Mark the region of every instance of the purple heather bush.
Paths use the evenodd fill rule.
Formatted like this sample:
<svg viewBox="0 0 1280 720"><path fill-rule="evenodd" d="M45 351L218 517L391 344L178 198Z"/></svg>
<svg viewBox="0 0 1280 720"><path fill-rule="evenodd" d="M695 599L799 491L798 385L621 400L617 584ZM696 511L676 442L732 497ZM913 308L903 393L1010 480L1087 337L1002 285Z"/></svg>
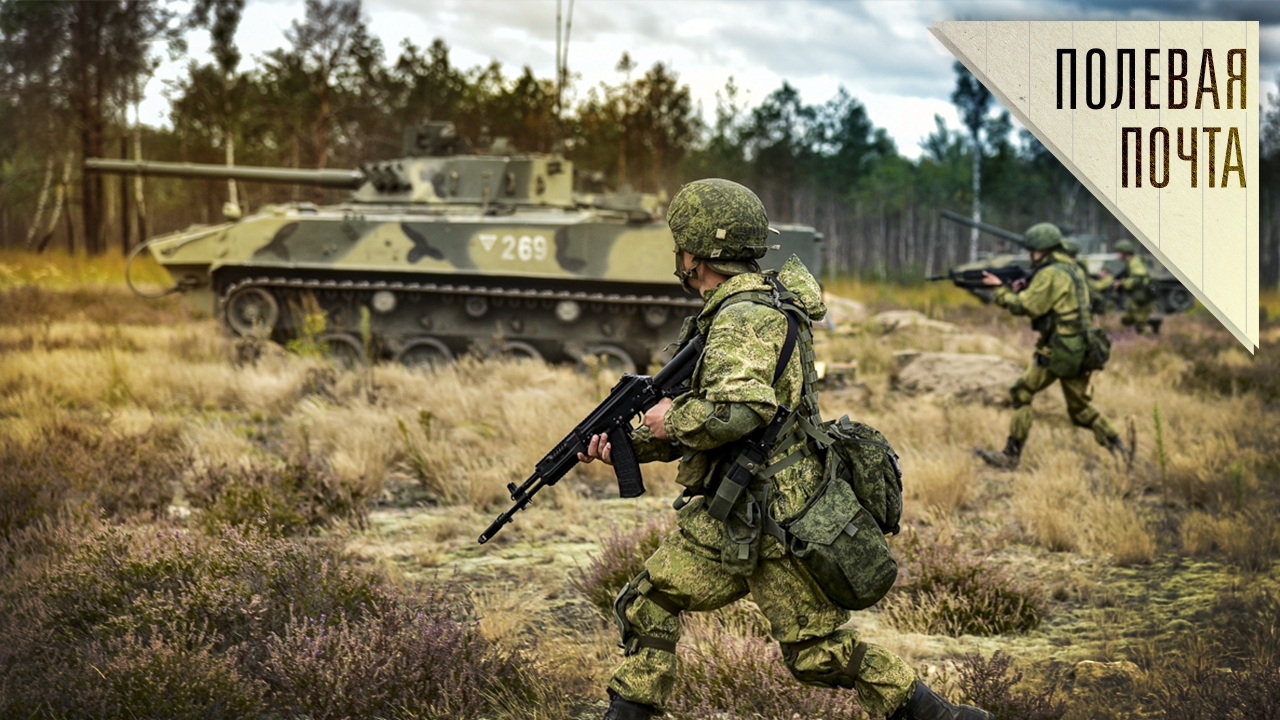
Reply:
<svg viewBox="0 0 1280 720"><path fill-rule="evenodd" d="M332 542L280 538L258 528L228 528L215 537L187 530L139 524L113 525L89 515L73 523L49 521L14 534L0 549L7 571L0 579L0 717L162 717L167 718L276 717L493 717L508 707L521 707L532 683L524 654L502 650L481 636L464 594L449 586L417 598L405 596L375 575L352 568Z"/></svg>
<svg viewBox="0 0 1280 720"><path fill-rule="evenodd" d="M310 456L281 463L259 463L246 467L222 467L200 470L189 483L186 494L193 507L201 510L196 519L198 526L214 535L226 526L261 525L273 534L284 536L304 534L343 521L362 526L366 523L368 509L366 499L357 495L322 463Z"/></svg>
<svg viewBox="0 0 1280 720"><path fill-rule="evenodd" d="M579 567L569 578L570 585L581 595L608 617L612 617L612 606L615 598L624 585L643 571L645 560L656 551L663 537L674 530L674 520L669 512L642 524L624 530L614 526L608 535L601 539L601 552L593 556L585 568Z"/></svg>
<svg viewBox="0 0 1280 720"><path fill-rule="evenodd" d="M116 434L70 418L63 418L43 431L27 445L12 438L0 438L0 506L0 538L71 506L94 508L111 518L160 517L173 500L175 481L185 463L185 453L174 435L156 429L134 436Z"/></svg>
<svg viewBox="0 0 1280 720"><path fill-rule="evenodd" d="M991 635L1028 632L1038 626L1045 612L1043 593L1038 587L1020 582L976 553L962 546L953 536L943 533L933 533L928 536L910 530L896 546L900 556L900 575L897 585L879 606L891 624L903 631L955 636L966 635Z"/></svg>

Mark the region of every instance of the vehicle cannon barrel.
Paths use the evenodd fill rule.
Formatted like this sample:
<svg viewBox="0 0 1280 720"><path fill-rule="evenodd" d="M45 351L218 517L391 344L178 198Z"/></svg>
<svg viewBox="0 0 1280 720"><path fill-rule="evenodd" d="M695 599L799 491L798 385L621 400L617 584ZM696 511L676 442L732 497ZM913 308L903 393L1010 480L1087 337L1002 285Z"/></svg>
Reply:
<svg viewBox="0 0 1280 720"><path fill-rule="evenodd" d="M364 171L347 169L301 169L219 165L215 164L183 163L95 158L85 158L84 165L86 170L109 173L175 177L218 179L232 179L242 181L309 185L325 187L357 189L368 180Z"/></svg>
<svg viewBox="0 0 1280 720"><path fill-rule="evenodd" d="M942 217L967 226L976 228L979 230L1003 239L1012 241L1020 244L1024 237L1020 234L1011 232L993 225L973 220L970 218L951 211L943 210L939 212Z"/></svg>

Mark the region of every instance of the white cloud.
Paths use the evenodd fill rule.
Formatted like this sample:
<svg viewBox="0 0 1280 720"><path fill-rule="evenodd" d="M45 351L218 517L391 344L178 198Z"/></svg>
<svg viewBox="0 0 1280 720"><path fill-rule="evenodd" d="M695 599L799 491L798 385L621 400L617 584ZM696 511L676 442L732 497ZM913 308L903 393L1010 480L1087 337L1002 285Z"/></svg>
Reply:
<svg viewBox="0 0 1280 720"><path fill-rule="evenodd" d="M841 85L865 104L873 122L887 130L903 154L916 158L920 141L934 129L933 114L940 113L953 128L960 125L948 98L954 85L953 58L927 31L933 21L945 19L1075 19L1119 14L1159 17L1171 13L1214 13L1193 3L1173 6L1154 4L1122 10L1079 2L1062 3L1032 1L946 3L933 0L623 0L576 0L570 35L569 67L577 80L572 92L581 98L590 87L622 80L615 67L624 50L637 62L639 74L661 61L680 75L709 119L715 110L715 95L732 76L747 103L755 105L786 80L799 90L805 103L825 103ZM371 31L380 38L392 60L406 37L422 48L439 36L450 46L452 63L465 68L500 60L509 75L528 64L539 77L554 76L556 0L364 0ZM302 0L250 0L236 39L248 67L269 50L285 45L284 31L305 13ZM186 59L164 63L147 86L142 112L144 123L167 124L168 102L162 95L164 84L185 74ZM1270 90L1279 65L1265 51L1280 46L1280 26L1270 25L1262 29L1263 75ZM192 58L207 62L207 33L198 30L189 37Z"/></svg>

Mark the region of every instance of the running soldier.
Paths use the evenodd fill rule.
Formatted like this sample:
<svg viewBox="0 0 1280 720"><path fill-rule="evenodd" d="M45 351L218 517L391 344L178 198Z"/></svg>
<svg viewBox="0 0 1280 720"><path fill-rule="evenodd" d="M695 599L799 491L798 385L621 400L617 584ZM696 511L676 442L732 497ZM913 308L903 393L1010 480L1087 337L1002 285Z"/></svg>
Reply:
<svg viewBox="0 0 1280 720"><path fill-rule="evenodd" d="M990 273L984 273L984 284L994 287L994 301L1014 314L1031 316L1032 328L1040 333L1032 363L1011 389L1014 411L1005 448L1001 451L974 450L982 459L994 467L1011 470L1017 467L1033 422L1032 401L1035 395L1056 382L1061 383L1070 418L1075 425L1091 429L1098 444L1131 459L1131 452L1110 422L1091 406L1092 391L1089 373L1080 369L1087 330L1092 323L1086 279L1076 264L1062 249L1062 237L1057 227L1049 223L1041 223L1029 228L1022 241L1032 255L1032 279L1016 281L1011 289Z"/></svg>
<svg viewBox="0 0 1280 720"><path fill-rule="evenodd" d="M802 341L779 370L791 323L779 308L780 298L799 307L811 322L826 313L818 283L794 255L775 276L762 275L757 260L765 254L769 226L763 205L751 190L730 181L709 178L686 185L672 200L667 216L676 242L676 274L686 288L700 293L706 302L700 314L685 325L682 341L700 332L707 342L690 392L652 407L632 439L640 462L680 460L677 482L687 488L676 503L679 531L666 536L639 576L627 585L614 603L626 656L607 687L611 701L605 720L647 720L666 709L678 673L676 653L682 611L712 611L750 595L770 622L771 635L781 646L785 665L802 684L855 689L860 704L874 718L933 720L975 720L992 717L978 708L954 705L928 688L905 661L884 648L863 641L856 630L840 628L851 614L831 601L785 545L768 533L730 535L729 529L754 525L745 515L755 502L738 502L724 522L711 517L709 497L733 460L733 444L765 426L779 406L816 409L816 393L805 395L806 377L814 377L811 341ZM768 479L771 490L755 479L746 493L783 526L801 514L823 484L823 465L817 453L796 451L787 455L794 463L770 459L779 470ZM598 435L580 461L611 460L612 449L606 435ZM793 451L811 447L799 441Z"/></svg>

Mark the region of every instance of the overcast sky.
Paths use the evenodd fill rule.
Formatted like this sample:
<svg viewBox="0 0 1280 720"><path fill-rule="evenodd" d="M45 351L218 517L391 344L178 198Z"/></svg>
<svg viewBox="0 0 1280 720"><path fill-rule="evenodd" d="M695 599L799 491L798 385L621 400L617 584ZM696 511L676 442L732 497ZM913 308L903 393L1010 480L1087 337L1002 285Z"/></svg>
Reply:
<svg viewBox="0 0 1280 720"><path fill-rule="evenodd" d="M955 82L952 56L927 30L937 20L1260 20L1263 90L1273 93L1280 65L1280 0L1246 2L1178 0L1131 2L1055 2L1024 0L949 2L919 0L574 0L568 62L579 98L590 87L623 79L614 67L625 50L638 65L637 74L661 61L680 75L709 119L714 111L717 93L732 76L747 104L755 105L785 80L798 88L805 103L825 103L842 85L865 105L874 124L886 128L904 155L918 157L920 141L934 129L934 114L941 114L953 130L961 125L949 98ZM498 60L509 77L528 64L539 77L554 77L556 0L364 0L370 30L381 39L391 60L406 37L421 47L440 36L451 47L451 61L464 69ZM304 0L249 0L236 40L243 54L242 69L253 66L264 52L286 45L284 31L304 14ZM148 86L141 110L143 122L168 125L165 83L185 73L186 59L164 62ZM191 57L208 62L206 31L189 35ZM566 14L570 0L561 0Z"/></svg>

